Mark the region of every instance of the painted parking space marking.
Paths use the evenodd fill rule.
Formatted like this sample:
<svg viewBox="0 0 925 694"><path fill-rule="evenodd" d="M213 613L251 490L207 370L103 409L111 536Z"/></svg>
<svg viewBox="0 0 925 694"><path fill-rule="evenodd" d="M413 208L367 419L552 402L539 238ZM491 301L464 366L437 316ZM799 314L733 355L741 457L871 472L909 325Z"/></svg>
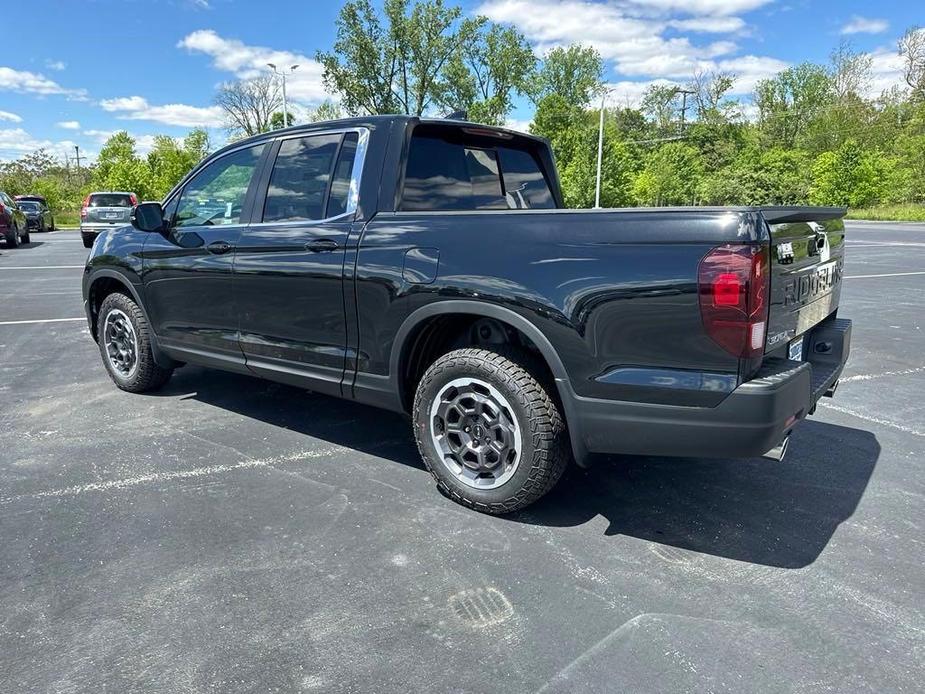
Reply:
<svg viewBox="0 0 925 694"><path fill-rule="evenodd" d="M72 318L43 319L35 320L0 321L0 326L9 325L41 324L46 323L85 321L86 321L86 317L76 317Z"/></svg>

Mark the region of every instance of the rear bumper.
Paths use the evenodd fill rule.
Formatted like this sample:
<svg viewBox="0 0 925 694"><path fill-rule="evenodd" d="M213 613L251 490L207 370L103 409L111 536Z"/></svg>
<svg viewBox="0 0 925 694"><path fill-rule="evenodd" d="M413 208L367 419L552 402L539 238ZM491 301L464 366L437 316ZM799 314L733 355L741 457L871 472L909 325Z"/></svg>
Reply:
<svg viewBox="0 0 925 694"><path fill-rule="evenodd" d="M714 408L690 407L582 398L575 395L566 406L576 456L580 464L587 453L612 453L696 457L749 457L761 455L780 443L798 422L813 411L816 403L837 381L848 358L851 335L851 320L833 319L821 324L807 336L804 345L806 361L769 360L755 378L739 386Z"/></svg>

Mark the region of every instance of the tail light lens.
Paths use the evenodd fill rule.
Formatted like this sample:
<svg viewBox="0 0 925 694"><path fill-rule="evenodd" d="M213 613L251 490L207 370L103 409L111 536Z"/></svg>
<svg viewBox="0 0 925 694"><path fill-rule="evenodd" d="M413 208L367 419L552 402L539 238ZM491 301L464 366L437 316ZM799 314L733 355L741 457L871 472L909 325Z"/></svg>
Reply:
<svg viewBox="0 0 925 694"><path fill-rule="evenodd" d="M702 320L707 333L715 342L732 355L742 358L751 358L763 354L767 328L769 296L769 253L767 246L729 244L712 249L701 261L698 276L699 300Z"/></svg>
<svg viewBox="0 0 925 694"><path fill-rule="evenodd" d="M136 206L138 204L138 200L134 194L130 194L129 198L132 206Z"/></svg>
<svg viewBox="0 0 925 694"><path fill-rule="evenodd" d="M88 195L83 200L81 209L80 214L81 218L86 218L88 213L88 208L90 200L90 196Z"/></svg>

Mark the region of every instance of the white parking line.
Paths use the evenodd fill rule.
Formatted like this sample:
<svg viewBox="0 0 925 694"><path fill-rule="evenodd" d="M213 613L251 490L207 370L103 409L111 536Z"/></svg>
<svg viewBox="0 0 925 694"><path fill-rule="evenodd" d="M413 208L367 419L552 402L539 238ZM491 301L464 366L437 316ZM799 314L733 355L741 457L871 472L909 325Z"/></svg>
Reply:
<svg viewBox="0 0 925 694"><path fill-rule="evenodd" d="M0 265L0 270L26 270L49 269L83 269L86 265L59 265L37 266L6 266Z"/></svg>
<svg viewBox="0 0 925 694"><path fill-rule="evenodd" d="M884 426L906 433L921 437L925 437L925 431L921 430L881 418L864 414L848 408L821 401L817 404L825 409L831 410L858 418L872 423Z"/></svg>
<svg viewBox="0 0 925 694"><path fill-rule="evenodd" d="M847 276L846 279L857 279L874 278L893 277L904 276L925 275L925 271L915 271L913 272L885 273L881 274L858 275L854 276Z"/></svg>
<svg viewBox="0 0 925 694"><path fill-rule="evenodd" d="M30 320L8 321L0 321L0 326L7 325L41 324L46 323L65 322L82 321L86 321L86 317L80 317L76 318L66 318L52 319Z"/></svg>
<svg viewBox="0 0 925 694"><path fill-rule="evenodd" d="M894 376L911 375L925 371L925 366L901 370L891 371L873 374L861 374L845 377L840 379L841 384L858 381L863 381Z"/></svg>
<svg viewBox="0 0 925 694"><path fill-rule="evenodd" d="M216 475L244 469L267 468L277 465L330 456L345 449L339 446L322 449L296 452L291 454L260 460L249 460L228 464L220 464L184 470L152 473L135 477L117 479L6 497L0 497L0 505L27 499L37 499L71 497L90 492L105 492L121 490L151 483L159 484L164 482Z"/></svg>

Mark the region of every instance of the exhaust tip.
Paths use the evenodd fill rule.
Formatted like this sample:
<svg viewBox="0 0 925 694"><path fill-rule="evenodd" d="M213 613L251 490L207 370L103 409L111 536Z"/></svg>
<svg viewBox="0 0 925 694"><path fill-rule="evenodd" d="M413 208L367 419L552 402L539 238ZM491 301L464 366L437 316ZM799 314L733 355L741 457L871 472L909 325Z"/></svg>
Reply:
<svg viewBox="0 0 925 694"><path fill-rule="evenodd" d="M780 462L783 461L787 451L789 443L790 436L788 433L779 444L765 453L762 457Z"/></svg>

